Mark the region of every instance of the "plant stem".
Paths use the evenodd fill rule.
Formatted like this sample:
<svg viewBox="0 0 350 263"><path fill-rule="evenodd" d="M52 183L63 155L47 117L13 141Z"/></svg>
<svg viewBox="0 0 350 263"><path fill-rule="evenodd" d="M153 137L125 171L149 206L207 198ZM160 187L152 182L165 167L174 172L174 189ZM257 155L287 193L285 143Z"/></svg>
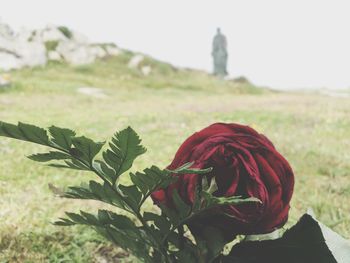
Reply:
<svg viewBox="0 0 350 263"><path fill-rule="evenodd" d="M179 248L180 250L184 248L184 241L185 243L184 236L184 227L182 224L181 227L180 225L178 229L179 233Z"/></svg>

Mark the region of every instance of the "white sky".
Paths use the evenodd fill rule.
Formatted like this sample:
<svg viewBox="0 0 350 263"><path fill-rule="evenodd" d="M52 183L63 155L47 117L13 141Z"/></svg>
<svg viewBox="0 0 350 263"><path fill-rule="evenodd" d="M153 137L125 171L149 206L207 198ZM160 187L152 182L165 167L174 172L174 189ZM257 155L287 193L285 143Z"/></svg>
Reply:
<svg viewBox="0 0 350 263"><path fill-rule="evenodd" d="M22 26L33 28L42 27L49 23L68 26L87 35L91 41L114 42L121 47L145 53L178 66L190 67L211 70L211 43L216 27L220 26L228 39L229 51L229 71L232 76L244 75L257 84L280 88L312 88L316 87L345 88L350 87L350 0L343 0L197 0L63 0L0 0L0 18L16 29Z"/></svg>

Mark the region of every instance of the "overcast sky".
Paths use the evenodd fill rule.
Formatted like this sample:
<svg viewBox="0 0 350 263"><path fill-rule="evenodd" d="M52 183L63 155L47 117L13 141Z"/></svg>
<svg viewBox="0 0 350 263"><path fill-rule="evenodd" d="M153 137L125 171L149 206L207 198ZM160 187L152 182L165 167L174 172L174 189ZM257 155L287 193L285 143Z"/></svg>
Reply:
<svg viewBox="0 0 350 263"><path fill-rule="evenodd" d="M145 53L178 66L198 68L210 71L212 67L210 52L212 39L217 27L221 27L228 40L229 56L229 72L233 77L244 75L256 84L280 88L301 88L316 87L345 88L350 87L350 0L330 0L192 0L123 0L0 0L0 17L16 29L22 26L33 28L42 27L49 23L68 26L87 35L91 41L106 42L114 42L121 47Z"/></svg>

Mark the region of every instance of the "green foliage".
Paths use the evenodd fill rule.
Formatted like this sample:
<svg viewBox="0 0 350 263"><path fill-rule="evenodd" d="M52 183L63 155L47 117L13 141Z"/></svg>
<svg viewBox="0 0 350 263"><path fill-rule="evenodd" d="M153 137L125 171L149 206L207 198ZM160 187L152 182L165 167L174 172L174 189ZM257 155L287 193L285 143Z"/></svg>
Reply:
<svg viewBox="0 0 350 263"><path fill-rule="evenodd" d="M73 34L70 29L65 26L59 26L58 29L61 33L69 39L71 39L73 36Z"/></svg>
<svg viewBox="0 0 350 263"><path fill-rule="evenodd" d="M45 44L46 51L52 51L56 50L57 47L59 43L59 42L54 40L52 41L47 41L43 44Z"/></svg>
<svg viewBox="0 0 350 263"><path fill-rule="evenodd" d="M0 136L26 141L46 146L55 149L49 152L30 155L29 159L40 162L48 162L51 167L75 169L94 172L100 179L100 181L91 180L88 185L72 186L59 196L67 198L96 200L113 206L128 213L130 217L114 212L106 210L98 210L97 214L88 213L83 211L79 213L66 212L66 217L58 220L55 224L62 226L85 225L91 226L100 234L115 244L130 252L144 262L199 262L211 262L219 256L225 244L222 237L213 229L205 229L208 239L196 240L197 244L192 241L185 232L188 223L193 222L198 216L202 216L213 207L260 201L254 198L241 199L240 197L219 198L212 195L216 188L216 184L213 180L208 184L205 174L211 171L211 168L203 169L190 168L194 163L186 164L173 170L163 169L153 166L145 169L141 172L129 173L133 185L123 185L117 180L131 168L135 159L146 152L139 137L133 129L129 127L115 134L108 143L95 141L83 136L77 136L73 130L52 126L47 130L32 125L21 123L14 125L0 121ZM143 212L142 208L149 196L155 191L176 182L177 175L193 173L201 178L202 184L197 187L194 203L190 205L184 201L176 190L173 191L173 208L160 204L161 213ZM216 239L209 239L212 235ZM101 155L102 159L96 157Z"/></svg>
<svg viewBox="0 0 350 263"><path fill-rule="evenodd" d="M107 164L114 170L114 174L111 177L113 185L115 184L118 177L126 171L130 169L132 165L134 160L140 155L146 152L146 149L142 146L140 144L141 141L135 131L129 127L115 134L111 140L109 144L109 148L103 152L103 158L106 164Z"/></svg>
<svg viewBox="0 0 350 263"><path fill-rule="evenodd" d="M55 144L58 147L64 150L69 150L71 147L72 143L72 139L75 135L75 132L69 129L63 129L58 127L52 126L49 129L50 134L52 138L51 137L51 142Z"/></svg>

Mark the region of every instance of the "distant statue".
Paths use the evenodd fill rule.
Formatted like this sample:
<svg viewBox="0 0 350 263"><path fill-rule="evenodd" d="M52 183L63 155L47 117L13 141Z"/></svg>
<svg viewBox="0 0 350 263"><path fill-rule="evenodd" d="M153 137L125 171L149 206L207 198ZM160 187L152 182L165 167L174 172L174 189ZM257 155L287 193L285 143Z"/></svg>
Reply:
<svg viewBox="0 0 350 263"><path fill-rule="evenodd" d="M228 56L227 47L227 42L226 38L221 32L220 28L217 29L217 33L215 36L213 40L212 51L214 70L214 75L225 77L228 74L227 69L227 60Z"/></svg>

